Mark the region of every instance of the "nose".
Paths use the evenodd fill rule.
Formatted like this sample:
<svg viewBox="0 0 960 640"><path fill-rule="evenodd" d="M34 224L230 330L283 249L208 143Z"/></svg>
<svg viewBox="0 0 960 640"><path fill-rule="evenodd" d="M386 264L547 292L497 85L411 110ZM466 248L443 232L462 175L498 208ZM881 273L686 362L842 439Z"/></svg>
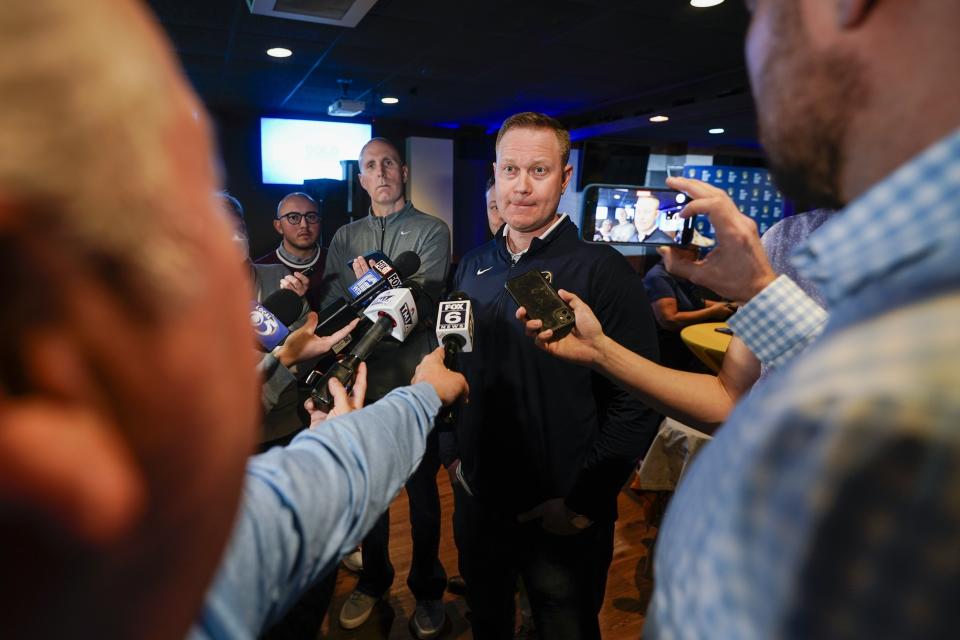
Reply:
<svg viewBox="0 0 960 640"><path fill-rule="evenodd" d="M529 174L526 172L520 172L520 174L514 185L514 191L519 194L527 194L531 192L531 184Z"/></svg>

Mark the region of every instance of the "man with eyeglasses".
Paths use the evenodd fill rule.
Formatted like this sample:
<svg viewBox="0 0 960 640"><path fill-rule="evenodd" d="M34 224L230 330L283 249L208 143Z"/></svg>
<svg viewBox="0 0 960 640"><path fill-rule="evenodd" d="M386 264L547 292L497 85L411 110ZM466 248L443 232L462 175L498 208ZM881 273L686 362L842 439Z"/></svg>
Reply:
<svg viewBox="0 0 960 640"><path fill-rule="evenodd" d="M322 288L325 252L318 242L320 227L319 205L313 197L303 192L293 192L283 197L278 204L277 216L273 223L275 230L283 238L276 250L258 258L255 264L284 264L306 289L305 297L311 307L315 310L321 309ZM308 269L313 269L308 276L301 276L300 273Z"/></svg>

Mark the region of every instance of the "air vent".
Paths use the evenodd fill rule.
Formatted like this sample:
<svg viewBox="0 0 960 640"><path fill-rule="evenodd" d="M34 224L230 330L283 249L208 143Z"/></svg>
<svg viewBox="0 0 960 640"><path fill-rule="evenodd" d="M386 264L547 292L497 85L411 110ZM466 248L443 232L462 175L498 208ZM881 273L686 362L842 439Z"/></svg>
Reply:
<svg viewBox="0 0 960 640"><path fill-rule="evenodd" d="M378 0L247 0L248 7L253 14L347 27L354 28Z"/></svg>

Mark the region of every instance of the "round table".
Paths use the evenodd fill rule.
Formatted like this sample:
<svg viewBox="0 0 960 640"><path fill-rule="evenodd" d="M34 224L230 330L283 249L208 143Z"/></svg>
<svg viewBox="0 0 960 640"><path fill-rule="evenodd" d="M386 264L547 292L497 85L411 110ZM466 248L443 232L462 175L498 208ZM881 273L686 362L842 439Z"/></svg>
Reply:
<svg viewBox="0 0 960 640"><path fill-rule="evenodd" d="M689 349L708 367L714 372L719 372L726 351L732 338L730 335L715 330L719 328L728 328L725 322L711 322L688 326L681 331L680 336Z"/></svg>

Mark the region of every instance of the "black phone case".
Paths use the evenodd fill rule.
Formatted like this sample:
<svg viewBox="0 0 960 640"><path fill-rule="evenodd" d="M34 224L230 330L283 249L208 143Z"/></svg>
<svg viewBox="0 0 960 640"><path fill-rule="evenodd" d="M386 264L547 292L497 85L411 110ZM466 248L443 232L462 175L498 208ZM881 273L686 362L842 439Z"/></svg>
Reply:
<svg viewBox="0 0 960 640"><path fill-rule="evenodd" d="M511 279L505 283L505 287L518 306L525 307L529 319L537 319L543 321L543 329L553 329L555 339L562 337L571 331L576 323L573 311L566 305L540 271L533 270Z"/></svg>

